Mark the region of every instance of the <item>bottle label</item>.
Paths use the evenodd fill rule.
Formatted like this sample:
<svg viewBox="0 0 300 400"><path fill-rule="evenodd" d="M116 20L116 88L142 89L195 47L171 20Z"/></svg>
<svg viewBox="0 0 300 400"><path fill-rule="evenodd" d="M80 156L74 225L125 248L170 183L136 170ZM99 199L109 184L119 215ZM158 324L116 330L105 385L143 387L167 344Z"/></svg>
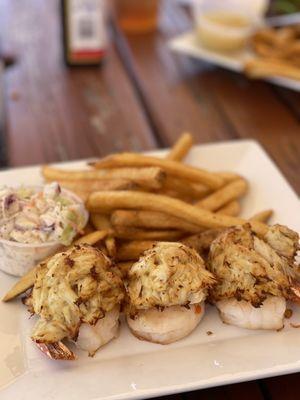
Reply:
<svg viewBox="0 0 300 400"><path fill-rule="evenodd" d="M105 51L107 43L107 38L105 26L105 0L67 0L68 8L68 36L69 58L74 61L98 60L101 59Z"/></svg>

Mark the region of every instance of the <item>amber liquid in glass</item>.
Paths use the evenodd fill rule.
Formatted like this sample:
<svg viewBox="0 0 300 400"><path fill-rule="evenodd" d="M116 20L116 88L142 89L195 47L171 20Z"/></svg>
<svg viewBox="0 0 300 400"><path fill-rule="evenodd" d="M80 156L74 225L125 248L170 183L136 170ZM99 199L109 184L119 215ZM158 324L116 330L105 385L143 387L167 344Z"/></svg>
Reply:
<svg viewBox="0 0 300 400"><path fill-rule="evenodd" d="M115 0L115 9L116 15L119 25L125 32L130 33L145 33L155 31L157 24L158 18L159 0Z"/></svg>

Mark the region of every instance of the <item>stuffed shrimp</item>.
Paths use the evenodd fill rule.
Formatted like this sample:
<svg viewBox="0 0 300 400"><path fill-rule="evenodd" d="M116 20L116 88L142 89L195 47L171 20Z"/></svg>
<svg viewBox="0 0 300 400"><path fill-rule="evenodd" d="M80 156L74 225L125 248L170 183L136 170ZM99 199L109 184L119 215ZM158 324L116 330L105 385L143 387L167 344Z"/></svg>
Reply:
<svg viewBox="0 0 300 400"><path fill-rule="evenodd" d="M136 263L129 269L127 291L129 304L127 314L127 321L130 329L134 335L140 339L162 344L169 344L186 336L194 330L201 320L204 314L205 302L209 289L215 282L212 274L206 270L202 259L195 251L180 243L160 242L151 249L146 251Z"/></svg>
<svg viewBox="0 0 300 400"><path fill-rule="evenodd" d="M249 329L281 329L284 325L284 316L286 309L286 300L299 301L300 297L298 274L298 266L295 259L299 245L299 235L285 226L277 225L270 227L264 237L259 237L251 231L250 224L239 227L229 228L218 236L211 245L209 256L209 269L216 276L217 284L211 289L210 296L212 302L216 304L222 320L226 323Z"/></svg>
<svg viewBox="0 0 300 400"><path fill-rule="evenodd" d="M36 314L39 318L33 329L31 338L43 352L53 359L74 359L76 355L61 341L66 340L74 341L78 347L88 352L92 357L99 348L118 335L120 306L124 294L124 286L118 275L113 272L111 261L99 250L89 245L76 245L68 250L55 255L47 262L41 264L38 268L35 282L32 292L25 302L32 314Z"/></svg>

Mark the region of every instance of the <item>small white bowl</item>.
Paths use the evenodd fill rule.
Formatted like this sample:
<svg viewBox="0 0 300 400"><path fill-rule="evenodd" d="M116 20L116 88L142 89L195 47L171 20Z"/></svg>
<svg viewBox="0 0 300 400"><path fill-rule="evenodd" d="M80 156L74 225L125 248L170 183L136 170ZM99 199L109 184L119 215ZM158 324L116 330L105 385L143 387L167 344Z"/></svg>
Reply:
<svg viewBox="0 0 300 400"><path fill-rule="evenodd" d="M249 3L242 0L201 0L194 3L194 15L196 26L197 35L202 45L210 50L224 52L231 52L243 49L254 30L261 24L261 17Z"/></svg>
<svg viewBox="0 0 300 400"><path fill-rule="evenodd" d="M33 267L48 257L56 253L59 249L63 247L61 243L52 241L47 243L35 244L20 243L3 239L0 239L0 270L15 276L23 276ZM62 193L73 200L76 203L83 204L82 200L76 195L68 190L62 189ZM87 223L89 214L84 207L84 227ZM42 187L38 187L37 190L42 190Z"/></svg>

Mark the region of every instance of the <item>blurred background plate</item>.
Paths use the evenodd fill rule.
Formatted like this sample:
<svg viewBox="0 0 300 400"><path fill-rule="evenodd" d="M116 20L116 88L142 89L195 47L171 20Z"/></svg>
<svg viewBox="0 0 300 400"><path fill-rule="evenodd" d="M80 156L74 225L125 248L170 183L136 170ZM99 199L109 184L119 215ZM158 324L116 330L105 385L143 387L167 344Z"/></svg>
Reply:
<svg viewBox="0 0 300 400"><path fill-rule="evenodd" d="M170 48L175 51L213 64L232 71L243 73L243 68L245 61L254 55L250 50L245 50L229 54L224 54L205 49L197 38L195 32L192 31L178 36L169 41ZM276 85L296 91L300 91L300 81L276 76L267 78L265 80Z"/></svg>

